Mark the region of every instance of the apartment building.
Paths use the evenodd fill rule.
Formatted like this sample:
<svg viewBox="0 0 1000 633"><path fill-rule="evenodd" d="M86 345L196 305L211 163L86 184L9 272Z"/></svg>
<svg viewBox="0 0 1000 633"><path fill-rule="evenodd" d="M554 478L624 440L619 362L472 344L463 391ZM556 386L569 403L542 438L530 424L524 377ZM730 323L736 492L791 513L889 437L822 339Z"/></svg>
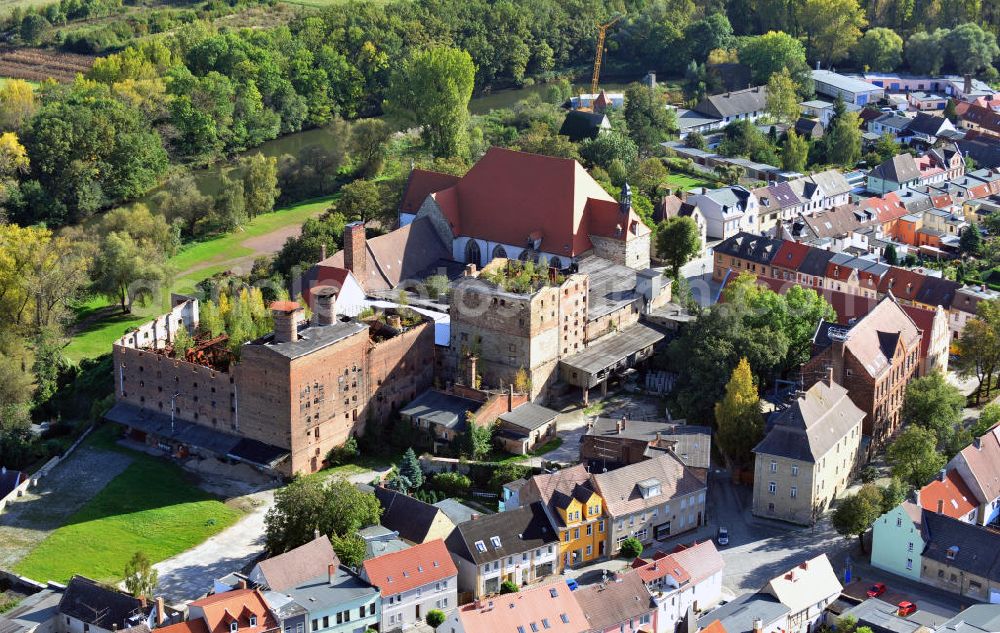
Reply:
<svg viewBox="0 0 1000 633"><path fill-rule="evenodd" d="M415 625L423 623L429 610L439 610L446 613L458 606L457 584L457 569L443 541L436 539L396 552L388 553L365 561L360 576L379 589L382 605L380 630L385 631L411 628Z"/></svg>
<svg viewBox="0 0 1000 633"><path fill-rule="evenodd" d="M975 524L983 526L1000 524L1000 427L995 427L982 436L974 438L972 443L952 458L948 465L948 471L956 473L968 489L976 507Z"/></svg>
<svg viewBox="0 0 1000 633"><path fill-rule="evenodd" d="M515 593L480 598L456 610L439 629L451 633L480 633L488 631L508 631L512 633L547 631L551 633L586 633L590 625L582 609L564 580L525 589Z"/></svg>

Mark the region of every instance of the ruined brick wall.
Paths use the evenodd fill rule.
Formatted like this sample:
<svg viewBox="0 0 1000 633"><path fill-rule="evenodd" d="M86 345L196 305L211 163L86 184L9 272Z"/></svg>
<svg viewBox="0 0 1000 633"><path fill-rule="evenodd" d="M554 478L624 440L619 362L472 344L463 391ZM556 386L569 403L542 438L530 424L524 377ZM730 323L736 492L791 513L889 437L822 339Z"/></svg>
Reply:
<svg viewBox="0 0 1000 633"><path fill-rule="evenodd" d="M591 321L587 323L586 330L586 340L588 343L597 339L604 335L614 331L620 332L627 327L638 322L640 317L639 300L625 306L620 309Z"/></svg>
<svg viewBox="0 0 1000 633"><path fill-rule="evenodd" d="M422 323L391 339L371 344L367 356L367 404L353 431L356 435L364 432L364 424L369 420L384 421L395 411L432 386L434 379L434 358L435 352L433 323Z"/></svg>
<svg viewBox="0 0 1000 633"><path fill-rule="evenodd" d="M594 248L594 254L624 266L639 270L648 268L650 264L651 232L641 236L635 236L628 241L593 235L589 236Z"/></svg>
<svg viewBox="0 0 1000 633"><path fill-rule="evenodd" d="M527 394L516 393L512 395L505 393L492 395L476 412L476 422L481 425L490 425L497 421L499 416L527 402L528 398Z"/></svg>

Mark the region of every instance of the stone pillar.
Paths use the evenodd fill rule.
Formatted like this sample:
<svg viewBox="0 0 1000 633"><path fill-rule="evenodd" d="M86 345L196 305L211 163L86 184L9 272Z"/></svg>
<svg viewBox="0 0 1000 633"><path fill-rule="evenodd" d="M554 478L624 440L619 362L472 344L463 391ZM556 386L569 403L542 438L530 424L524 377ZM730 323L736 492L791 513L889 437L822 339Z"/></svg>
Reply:
<svg viewBox="0 0 1000 633"><path fill-rule="evenodd" d="M602 399L607 397L608 389L608 379L606 376L601 383L601 395Z"/></svg>
<svg viewBox="0 0 1000 633"><path fill-rule="evenodd" d="M589 389L585 387L582 387L582 402L585 407L589 405Z"/></svg>

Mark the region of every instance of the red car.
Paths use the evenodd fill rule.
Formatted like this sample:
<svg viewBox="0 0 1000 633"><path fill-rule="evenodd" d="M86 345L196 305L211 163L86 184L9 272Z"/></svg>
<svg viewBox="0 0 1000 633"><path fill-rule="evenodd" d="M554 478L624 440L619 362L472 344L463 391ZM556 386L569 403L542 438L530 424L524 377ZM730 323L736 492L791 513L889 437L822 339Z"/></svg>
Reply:
<svg viewBox="0 0 1000 633"><path fill-rule="evenodd" d="M882 595L886 592L887 588L884 583L876 583L870 587L867 592L867 596L870 598L876 598Z"/></svg>
<svg viewBox="0 0 1000 633"><path fill-rule="evenodd" d="M917 607L914 603L907 601L902 601L898 603L898 614L901 618L909 615L917 611Z"/></svg>

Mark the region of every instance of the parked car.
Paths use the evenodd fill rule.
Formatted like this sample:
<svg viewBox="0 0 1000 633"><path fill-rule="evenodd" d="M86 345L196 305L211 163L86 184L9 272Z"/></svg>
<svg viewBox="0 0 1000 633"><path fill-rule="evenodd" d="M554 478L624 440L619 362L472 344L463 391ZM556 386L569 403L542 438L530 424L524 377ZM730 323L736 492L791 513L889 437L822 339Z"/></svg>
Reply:
<svg viewBox="0 0 1000 633"><path fill-rule="evenodd" d="M575 579L571 578L566 578L566 582L570 590L573 591L577 590L579 588L579 584L578 583Z"/></svg>
<svg viewBox="0 0 1000 633"><path fill-rule="evenodd" d="M728 529L725 527L719 527L717 534L717 543L723 546L728 545L729 541Z"/></svg>
<svg viewBox="0 0 1000 633"><path fill-rule="evenodd" d="M887 588L884 583L876 583L870 587L867 592L867 596L870 598L874 598L878 597L882 595L886 592Z"/></svg>
<svg viewBox="0 0 1000 633"><path fill-rule="evenodd" d="M917 611L917 608L916 604L909 601L902 601L898 603L898 616L903 617L907 616Z"/></svg>

